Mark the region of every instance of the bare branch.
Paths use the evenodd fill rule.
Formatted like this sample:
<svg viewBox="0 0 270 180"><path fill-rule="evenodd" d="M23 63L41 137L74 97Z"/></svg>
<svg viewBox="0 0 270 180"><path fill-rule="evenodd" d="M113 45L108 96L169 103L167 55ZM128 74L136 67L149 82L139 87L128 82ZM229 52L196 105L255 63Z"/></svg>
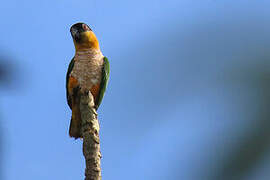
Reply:
<svg viewBox="0 0 270 180"><path fill-rule="evenodd" d="M86 162L85 176L85 180L101 180L101 170L100 163L101 155L100 151L99 130L99 123L97 117L97 113L94 107L94 99L91 93L91 92L83 94L82 94L80 98L80 107L82 123L82 127L83 145L83 152Z"/></svg>

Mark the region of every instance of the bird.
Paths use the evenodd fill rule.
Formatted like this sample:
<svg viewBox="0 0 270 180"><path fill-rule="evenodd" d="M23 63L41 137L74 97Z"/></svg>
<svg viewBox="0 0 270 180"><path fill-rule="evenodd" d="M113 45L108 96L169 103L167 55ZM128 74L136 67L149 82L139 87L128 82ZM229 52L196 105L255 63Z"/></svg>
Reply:
<svg viewBox="0 0 270 180"><path fill-rule="evenodd" d="M80 93L88 92L91 93L94 99L94 107L96 111L101 103L108 84L110 67L109 63L108 58L103 55L100 49L99 42L95 34L89 26L84 23L80 22L71 26L70 31L73 41L75 48L75 54L69 64L68 69L66 76L66 94L67 102L72 112L69 130L69 136L76 139L82 138L81 127L80 98Z"/></svg>

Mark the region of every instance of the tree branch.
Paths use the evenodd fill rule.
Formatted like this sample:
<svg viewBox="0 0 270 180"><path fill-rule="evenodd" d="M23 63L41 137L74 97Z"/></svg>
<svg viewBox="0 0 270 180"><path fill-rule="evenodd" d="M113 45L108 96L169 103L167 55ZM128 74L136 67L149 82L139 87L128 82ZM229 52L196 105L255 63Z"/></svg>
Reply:
<svg viewBox="0 0 270 180"><path fill-rule="evenodd" d="M97 117L97 113L94 107L94 99L90 91L89 93L82 94L80 98L80 107L82 123L82 129L81 127L83 139L83 152L86 162L85 176L85 180L101 180L101 172L100 163L101 155L100 150L99 129L99 123Z"/></svg>

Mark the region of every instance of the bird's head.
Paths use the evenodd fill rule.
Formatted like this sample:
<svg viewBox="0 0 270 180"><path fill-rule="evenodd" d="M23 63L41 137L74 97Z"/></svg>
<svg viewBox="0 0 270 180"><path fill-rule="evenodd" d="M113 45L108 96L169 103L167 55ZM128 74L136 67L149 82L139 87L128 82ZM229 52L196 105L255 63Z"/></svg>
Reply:
<svg viewBox="0 0 270 180"><path fill-rule="evenodd" d="M71 34L74 42L75 48L77 50L84 50L95 49L99 49L99 44L97 39L94 33L88 25L84 23L77 23L73 25L72 25L70 29Z"/></svg>

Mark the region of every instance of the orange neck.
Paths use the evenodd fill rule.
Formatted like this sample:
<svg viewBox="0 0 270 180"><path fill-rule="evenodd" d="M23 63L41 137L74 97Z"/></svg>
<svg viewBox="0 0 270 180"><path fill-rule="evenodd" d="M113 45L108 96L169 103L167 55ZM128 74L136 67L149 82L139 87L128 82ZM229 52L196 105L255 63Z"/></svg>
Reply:
<svg viewBox="0 0 270 180"><path fill-rule="evenodd" d="M101 49L99 47L99 43L95 35L92 31L86 31L88 32L83 32L82 35L82 39L80 43L79 41L79 43L73 40L74 42L75 47L76 51L84 51L93 50L97 50Z"/></svg>

